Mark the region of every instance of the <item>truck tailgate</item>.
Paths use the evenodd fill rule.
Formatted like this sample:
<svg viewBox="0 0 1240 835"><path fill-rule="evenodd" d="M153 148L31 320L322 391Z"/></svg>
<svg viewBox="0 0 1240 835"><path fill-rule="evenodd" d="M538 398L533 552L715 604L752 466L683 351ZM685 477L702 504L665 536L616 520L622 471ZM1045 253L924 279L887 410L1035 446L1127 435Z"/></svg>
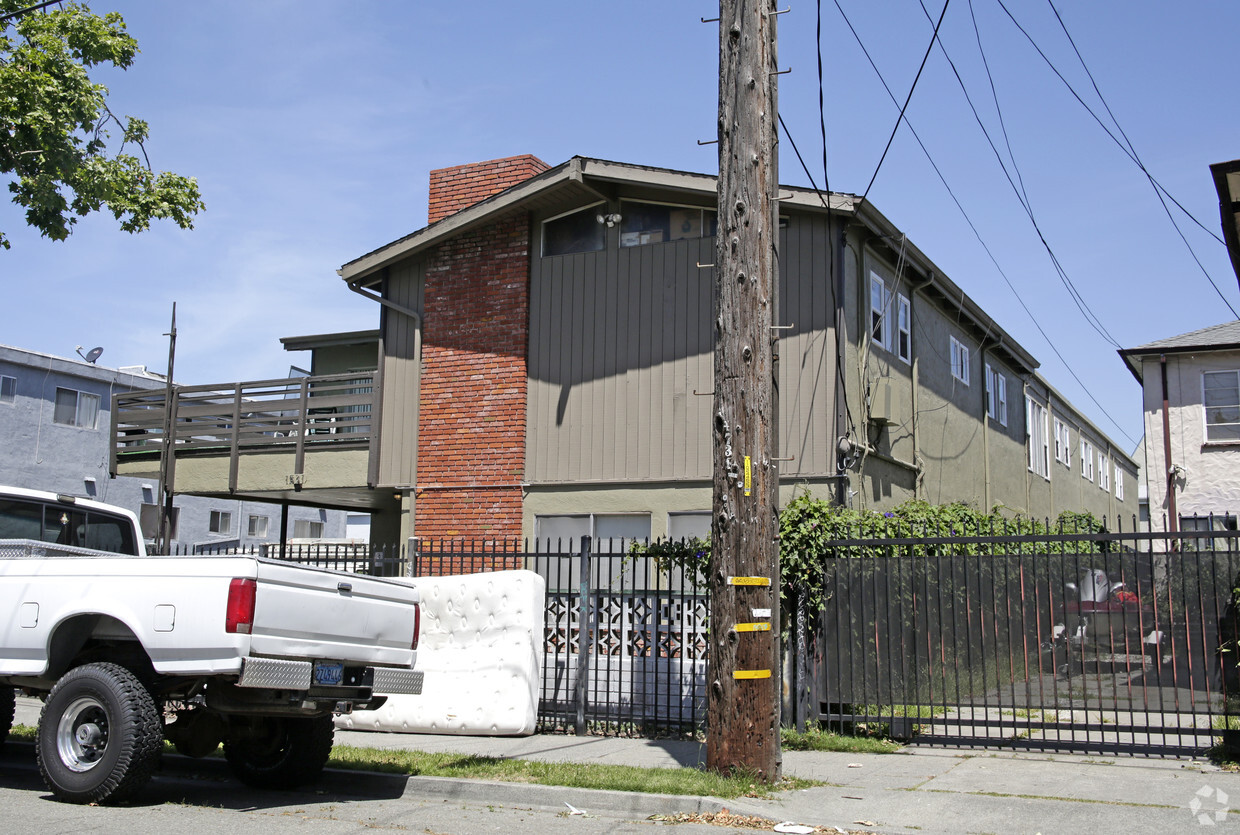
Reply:
<svg viewBox="0 0 1240 835"><path fill-rule="evenodd" d="M257 560L257 583L254 622L251 634L251 654L332 659L409 667L415 659L411 645L415 626L412 604L418 600L417 591L409 584L359 575L339 573L267 559Z"/></svg>

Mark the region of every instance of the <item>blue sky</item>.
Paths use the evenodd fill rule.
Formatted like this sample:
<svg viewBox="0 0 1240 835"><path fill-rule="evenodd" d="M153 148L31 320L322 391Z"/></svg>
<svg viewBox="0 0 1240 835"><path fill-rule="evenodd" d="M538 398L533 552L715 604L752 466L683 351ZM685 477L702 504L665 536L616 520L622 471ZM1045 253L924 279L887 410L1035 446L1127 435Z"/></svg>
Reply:
<svg viewBox="0 0 1240 835"><path fill-rule="evenodd" d="M84 218L67 242L48 242L23 226L17 207L0 201L0 224L14 244L0 259L6 301L0 309L0 343L70 357L76 345L105 347L101 365L165 367L171 303L178 302L177 380L188 384L276 378L307 357L282 351L279 337L376 327L376 306L346 291L335 271L341 264L425 225L429 169L528 152L556 165L576 154L713 174L717 167L714 145L717 90L717 25L699 22L718 13L710 2L398 2L96 0L92 9L120 11L143 50L129 71L101 73L114 111L148 119L152 165L198 177L207 207L192 232L164 224L136 237L119 231L110 216ZM1235 318L1198 267L1142 174L1064 86L994 0L953 0L941 28L942 40L982 118L1004 155L1009 144L1039 229L1084 301L1113 339L1126 348ZM933 51L908 108L908 118L999 266L993 263L909 131L902 126L868 196L878 208L1039 360L1048 379L1121 444L1131 449L1142 433L1140 390L1109 342L1080 314L979 128L942 51ZM1240 107L1235 104L1234 35L1240 28L1240 4L1233 1L1057 0L1059 12L1114 116L1151 174L1215 235L1220 221L1208 164L1240 157ZM898 114L832 0L823 0L822 47L829 184L835 191L865 192ZM780 111L819 186L823 185L815 3L789 0L779 21ZM839 0L899 101L904 101L934 28L916 0ZM1106 113L1046 2L1003 0L1050 60L1102 119ZM1223 246L1174 207L1173 214L1207 272L1238 311L1240 295ZM781 146L781 181L809 185L786 139ZM979 39L995 84L993 94L979 54ZM935 20L943 5L927 0Z"/></svg>

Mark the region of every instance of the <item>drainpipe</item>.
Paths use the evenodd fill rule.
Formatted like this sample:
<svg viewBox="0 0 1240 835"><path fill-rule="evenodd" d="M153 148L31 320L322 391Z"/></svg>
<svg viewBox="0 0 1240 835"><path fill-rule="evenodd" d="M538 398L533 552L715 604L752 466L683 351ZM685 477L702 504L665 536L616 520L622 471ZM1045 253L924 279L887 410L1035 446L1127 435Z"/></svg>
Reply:
<svg viewBox="0 0 1240 835"><path fill-rule="evenodd" d="M420 365L423 333L423 321L420 312L389 299L385 296L368 291L353 281L345 281L348 289L364 297L411 319L414 324L414 355ZM375 437L381 446L384 432L381 420L383 389L382 383L384 366L381 355L378 359L375 383L376 393L375 409L377 414L371 417L378 431ZM373 487L378 483L379 477L378 456L372 455L368 473L368 480ZM407 498L411 504L416 494L412 484L409 489L400 489L401 497L399 503L403 514ZM409 518L410 526L402 531L402 539L408 539L412 534L413 519ZM416 428L420 397L414 399L414 424ZM412 479L416 486L416 452ZM386 345L386 338L381 335L381 347ZM418 387L421 383L419 367L418 374ZM414 515L412 506L409 510L410 517Z"/></svg>
<svg viewBox="0 0 1240 835"><path fill-rule="evenodd" d="M1175 491L1175 470L1172 458L1170 431L1168 384L1166 357L1163 353L1160 357L1161 382L1162 388L1162 403L1163 441L1166 478L1166 485L1168 500L1168 531L1174 534L1179 531Z"/></svg>

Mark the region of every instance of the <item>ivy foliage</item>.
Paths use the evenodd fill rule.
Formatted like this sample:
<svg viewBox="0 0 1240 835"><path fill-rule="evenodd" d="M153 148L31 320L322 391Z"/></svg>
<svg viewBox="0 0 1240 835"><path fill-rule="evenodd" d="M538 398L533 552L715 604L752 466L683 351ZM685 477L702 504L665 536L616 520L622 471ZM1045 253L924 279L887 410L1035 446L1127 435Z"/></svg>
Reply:
<svg viewBox="0 0 1240 835"><path fill-rule="evenodd" d="M15 203L24 209L27 224L53 240L65 240L79 217L104 209L111 212L125 232L146 231L154 219L169 219L188 230L194 217L204 207L195 178L152 170L144 148L150 129L146 121L132 117L118 118L108 107L106 86L92 81L88 70L101 64L128 69L139 49L136 40L129 35L122 17L118 13L94 14L84 3L68 2L63 7L22 13L0 23L0 169ZM17 12L30 5L30 0L0 0L0 16ZM112 131L119 131L121 141L114 153L108 147ZM9 248L11 243L0 228L0 247Z"/></svg>
<svg viewBox="0 0 1240 835"><path fill-rule="evenodd" d="M779 523L780 541L780 597L785 627L798 597L808 613L822 610L826 603L824 577L828 560L844 556L850 558L884 555L883 540L915 540L906 552L915 556L931 556L942 553L984 555L988 545L967 538L1002 536L1041 536L1059 534L1093 534L1106 532L1102 522L1089 513L1066 512L1050 523L1011 513L999 506L986 513L964 503L937 505L913 499L884 512L846 509L800 491L781 511ZM691 573L701 589L709 582L710 541L694 540L633 543L631 553L655 556L660 568L681 568ZM1028 544L1028 553L1093 556L1105 550L1092 542L1059 542L1035 541ZM874 544L839 550L828 544L842 540L872 540ZM945 538L965 539L947 544L932 541Z"/></svg>

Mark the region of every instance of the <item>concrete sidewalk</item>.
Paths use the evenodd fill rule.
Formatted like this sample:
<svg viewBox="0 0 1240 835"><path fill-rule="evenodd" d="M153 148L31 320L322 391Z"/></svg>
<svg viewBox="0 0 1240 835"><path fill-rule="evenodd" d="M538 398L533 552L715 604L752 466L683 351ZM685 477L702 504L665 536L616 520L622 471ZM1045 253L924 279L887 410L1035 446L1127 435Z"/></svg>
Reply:
<svg viewBox="0 0 1240 835"><path fill-rule="evenodd" d="M1223 772L1205 760L1149 759L909 748L894 755L784 751L784 773L826 783L807 790L777 793L771 800L698 798L629 794L455 779L407 778L402 790L406 797L440 796L466 803L491 803L564 809L565 802L592 814L637 818L676 811L707 812L724 810L802 824L889 833L1048 833L1088 831L1093 835L1114 833L1214 831L1219 826L1240 831L1240 774ZM549 761L631 765L654 768L693 767L704 761L704 746L694 742L557 735L522 737L474 737L337 730L336 744ZM374 776L339 772L331 776L333 788L365 793ZM33 726L37 722L39 702L21 698L16 722Z"/></svg>
<svg viewBox="0 0 1240 835"><path fill-rule="evenodd" d="M1023 753L965 752L952 749L909 748L896 755L784 751L784 770L787 775L822 781L828 785L800 791L779 793L771 800L741 799L717 802L732 811L805 824L882 832L965 833L1041 833L1089 831L1093 833L1184 832L1217 825L1240 830L1240 774L1225 772L1202 760L1115 758ZM500 738L337 731L336 743L379 748L404 748L523 759L661 767L695 766L705 759L704 745L694 742L546 735L518 738Z"/></svg>

